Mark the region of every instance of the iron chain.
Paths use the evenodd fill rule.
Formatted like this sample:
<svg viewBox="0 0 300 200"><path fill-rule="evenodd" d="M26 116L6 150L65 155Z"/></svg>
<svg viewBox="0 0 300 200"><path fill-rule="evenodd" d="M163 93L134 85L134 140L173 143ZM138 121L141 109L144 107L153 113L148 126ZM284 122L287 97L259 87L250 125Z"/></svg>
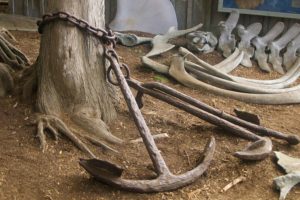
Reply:
<svg viewBox="0 0 300 200"><path fill-rule="evenodd" d="M60 11L60 12L51 13L43 15L42 19L37 22L38 27L38 31L41 35L45 26L46 25L52 22L57 21L63 21L67 22L84 31L90 34L100 40L104 45L104 54L105 58L109 61L111 66L113 63L113 59L117 61L121 67L121 68L125 70L125 78L129 79L130 77L130 72L128 66L120 62L119 56L115 50L116 43L117 39L115 34L114 33L111 29L106 30L94 27L84 20L78 18L66 12L64 12ZM111 73L113 69L110 65L107 71L107 76L110 83L114 85L118 85L118 83L115 83L112 79L112 75Z"/></svg>

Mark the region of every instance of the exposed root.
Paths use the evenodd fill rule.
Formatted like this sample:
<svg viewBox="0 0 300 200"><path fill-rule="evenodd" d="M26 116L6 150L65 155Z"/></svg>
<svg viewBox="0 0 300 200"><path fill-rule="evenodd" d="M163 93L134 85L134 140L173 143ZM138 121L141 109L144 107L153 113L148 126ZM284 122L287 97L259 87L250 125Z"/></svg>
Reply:
<svg viewBox="0 0 300 200"><path fill-rule="evenodd" d="M22 97L23 101L28 101L33 98L34 94L36 93L37 87L37 78L36 63L29 68L23 71L22 76L22 80L24 80L24 82L22 88Z"/></svg>
<svg viewBox="0 0 300 200"><path fill-rule="evenodd" d="M45 151L47 147L46 139L45 130L47 130L54 136L55 140L57 140L59 135L61 134L65 136L71 140L78 148L89 155L94 158L96 157L86 145L67 127L63 121L56 117L51 115L39 115L37 118L37 137L39 138L42 150Z"/></svg>
<svg viewBox="0 0 300 200"><path fill-rule="evenodd" d="M9 42L0 34L0 60L5 63L9 65L15 69L19 69L17 70L23 69L27 66L29 66L29 59L18 49Z"/></svg>
<svg viewBox="0 0 300 200"><path fill-rule="evenodd" d="M11 74L9 66L3 63L0 63L0 97L3 97L10 93L13 89L14 85L14 81L12 76L11 75Z"/></svg>
<svg viewBox="0 0 300 200"><path fill-rule="evenodd" d="M100 140L96 139L96 138L85 135L84 137L83 135L83 137L93 144L97 146L102 147L103 149L111 151L115 153L119 153L118 151L112 148Z"/></svg>
<svg viewBox="0 0 300 200"><path fill-rule="evenodd" d="M2 27L1 29L0 27L0 35L3 37L8 41L13 44L16 44L17 42L16 38L6 29Z"/></svg>
<svg viewBox="0 0 300 200"><path fill-rule="evenodd" d="M85 131L95 136L95 137L103 139L111 143L120 144L123 142L123 141L110 133L107 126L101 119L101 118L94 109L90 107L78 106L78 107L74 109L74 113L71 118L73 122Z"/></svg>

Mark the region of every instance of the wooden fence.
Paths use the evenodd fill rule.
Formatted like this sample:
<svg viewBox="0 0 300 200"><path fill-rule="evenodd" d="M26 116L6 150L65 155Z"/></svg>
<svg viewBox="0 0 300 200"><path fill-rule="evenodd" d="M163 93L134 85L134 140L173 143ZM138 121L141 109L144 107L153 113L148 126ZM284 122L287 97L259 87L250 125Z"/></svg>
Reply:
<svg viewBox="0 0 300 200"><path fill-rule="evenodd" d="M199 23L203 23L204 25L203 29L215 32L217 28L218 23L222 20L226 20L228 13L218 12L218 0L171 0L175 8L177 16L180 29L188 28ZM262 33L266 33L276 22L281 21L285 23L287 28L296 22L299 22L300 20L283 18L273 17L269 17L250 15L241 15L239 20L239 24L243 24L245 26L255 22L260 22L263 24L263 28ZM106 21L108 22L112 20L115 14L116 10L116 0L106 0Z"/></svg>
<svg viewBox="0 0 300 200"><path fill-rule="evenodd" d="M218 12L218 0L171 0L175 8L177 16L180 30L181 29L187 28L202 22L204 25L203 29L205 30L216 31L218 22L226 19L229 13L222 13ZM41 16L44 12L45 5L47 0L9 0L10 10L11 13L24 15L36 17ZM299 20L282 18L270 17L257 16L251 15L241 15L239 22L239 24L248 25L255 22L261 22L263 25L263 31L264 33L272 27L277 21L281 21L285 23L287 27ZM116 0L106 0L106 22L109 23L113 18L115 14L116 10Z"/></svg>

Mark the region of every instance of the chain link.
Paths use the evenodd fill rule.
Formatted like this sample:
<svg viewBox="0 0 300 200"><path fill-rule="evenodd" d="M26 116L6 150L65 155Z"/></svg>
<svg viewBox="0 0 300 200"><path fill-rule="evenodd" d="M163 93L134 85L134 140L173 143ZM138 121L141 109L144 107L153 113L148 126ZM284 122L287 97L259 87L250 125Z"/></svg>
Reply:
<svg viewBox="0 0 300 200"><path fill-rule="evenodd" d="M107 30L102 29L91 26L89 23L70 14L69 13L60 11L60 12L45 14L42 18L42 20L37 21L38 29L39 33L42 34L45 26L46 25L52 22L57 21L64 21L74 25L76 27L92 35L97 38L103 43L104 47L104 55L106 59L110 62L110 65L107 71L107 74L108 80L111 84L115 85L119 85L119 84L113 81L112 78L112 71L113 69L111 65L113 65L113 60L117 61L119 65L123 69L125 70L125 77L126 79L130 79L130 71L127 65L120 63L120 60L118 55L115 49L117 39L116 36L113 31L109 29Z"/></svg>
<svg viewBox="0 0 300 200"><path fill-rule="evenodd" d="M65 12L57 12L55 13L45 14L42 18L42 20L37 21L38 29L39 33L43 33L44 26L49 23L55 21L61 20L62 21L66 21L72 24L80 29L85 31L89 33L102 41L105 45L110 46L111 44L114 48L116 44L116 37L114 33L110 30L106 31L106 30L94 27L90 25L89 24L89 23L70 14Z"/></svg>

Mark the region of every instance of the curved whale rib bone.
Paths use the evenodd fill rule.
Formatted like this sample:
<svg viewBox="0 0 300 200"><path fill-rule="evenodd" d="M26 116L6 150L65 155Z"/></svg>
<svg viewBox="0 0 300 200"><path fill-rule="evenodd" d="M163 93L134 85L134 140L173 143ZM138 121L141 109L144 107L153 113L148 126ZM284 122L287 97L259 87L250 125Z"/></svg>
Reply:
<svg viewBox="0 0 300 200"><path fill-rule="evenodd" d="M261 104L277 105L278 104L291 104L300 103L300 89L292 91L275 94L256 94L239 92L223 89L206 83L197 79L191 75L186 72L185 67L180 65L172 72L177 72L172 74L169 70L170 75L182 84L188 87L195 89L205 90L211 93L222 96L231 98L248 103Z"/></svg>
<svg viewBox="0 0 300 200"><path fill-rule="evenodd" d="M215 65L214 64L214 68L218 69L222 72L226 73L230 73L231 72L238 67L242 60L244 56L244 52L241 52L237 47L234 52L228 57L221 62Z"/></svg>
<svg viewBox="0 0 300 200"><path fill-rule="evenodd" d="M273 65L273 69L278 72L282 74L284 74L285 73L283 68L282 65L283 64L282 62L283 60L280 54L280 52L283 48L287 46L287 44L297 36L300 32L300 24L296 23L291 27L289 28L287 32L283 34L280 38L275 41L270 43L268 46L271 52L269 56L269 62Z"/></svg>
<svg viewBox="0 0 300 200"><path fill-rule="evenodd" d="M245 28L244 26L240 25L238 25L237 30L238 30L238 34L241 39L241 40L238 45L238 48L242 51L244 51L244 57L241 63L243 66L248 67L252 67L251 57L253 57L254 53L254 47L251 46L251 40L257 36L261 31L262 27L262 24L260 23L254 23Z"/></svg>
<svg viewBox="0 0 300 200"><path fill-rule="evenodd" d="M152 69L157 72L164 74L169 74L169 66L156 62L151 59L147 57L143 56L141 60L143 65L148 67Z"/></svg>
<svg viewBox="0 0 300 200"><path fill-rule="evenodd" d="M287 70L291 68L295 62L298 56L297 57L297 52L300 48L300 32L299 35L291 41L288 45L285 53L284 54L283 60L284 66L285 66Z"/></svg>
<svg viewBox="0 0 300 200"><path fill-rule="evenodd" d="M224 57L228 57L236 47L236 39L234 35L232 33L233 29L236 27L239 17L239 12L235 10L233 11L232 11L230 15L226 21L222 21L218 24L221 34L219 40L218 49L222 52Z"/></svg>
<svg viewBox="0 0 300 200"><path fill-rule="evenodd" d="M195 55L193 53L182 47L179 48L179 53L183 56L194 59L201 67L198 67L198 69L203 71L203 67L207 72L207 73L227 80L233 81L237 83L242 83L247 84L250 86L266 88L270 88L277 89L286 87L286 85L281 83L272 85L266 85L258 83L247 81L249 80L245 79L235 76L230 75L221 71L221 70L215 68L211 65L200 59ZM196 68L199 65L195 65ZM298 61L297 64L298 65L299 65Z"/></svg>
<svg viewBox="0 0 300 200"><path fill-rule="evenodd" d="M251 85L243 83L239 83L223 79L209 74L195 69L193 66L189 65L189 63L185 63L185 67L189 73L193 75L199 80L203 80L207 81L212 84L220 86L222 86L222 88L230 89L231 90L238 91L246 93L265 94L272 94L281 93L298 90L300 89L300 85L295 86L290 88L278 89L267 88L251 86Z"/></svg>
<svg viewBox="0 0 300 200"><path fill-rule="evenodd" d="M255 79L248 79L246 78L229 75L231 77L236 81L233 81L239 84L244 84L248 86L253 88L266 89L270 91L278 91L282 92L282 90L275 90L277 89L287 88L287 91L291 91L295 89L295 86L291 89L288 88L287 87L293 84L297 80L300 75L300 59L297 59L290 71L284 76L279 79L269 80L265 80L268 81L274 81L274 83L272 84L267 84L263 82L258 82L257 83ZM206 70L201 66L197 64L190 61L185 61L186 65L191 68L198 71L203 72L210 75L215 75ZM269 93L271 92L267 92L265 93ZM277 93L279 92L275 92L273 93ZM276 82L279 81L280 79L280 82Z"/></svg>
<svg viewBox="0 0 300 200"><path fill-rule="evenodd" d="M248 93L233 91L225 89L219 88L215 86L208 84L197 79L193 76L187 73L183 65L183 68L178 69L176 75L168 73L179 82L184 85L191 88L195 89L199 89L208 91L214 94L223 96L250 103L259 104L267 104L271 105L284 104L293 104L300 103L300 89L296 89L292 91L289 91L280 93L270 94ZM165 72L167 74L166 70L170 67L156 62L148 58L147 58L145 63L149 67L155 70L158 69ZM300 69L300 57L295 64L294 69ZM198 65L193 64L198 67L197 70L201 70L207 72L204 68ZM187 62L185 62L185 66L187 66Z"/></svg>
<svg viewBox="0 0 300 200"><path fill-rule="evenodd" d="M266 53L266 48L270 42L277 38L283 31L285 26L283 22L277 22L268 32L267 34L262 37L257 37L252 40L252 43L255 47L256 48L254 58L255 56L255 61L256 59L260 68L260 69L266 72L271 72L271 69L268 63L267 64L268 59L268 55Z"/></svg>
<svg viewBox="0 0 300 200"><path fill-rule="evenodd" d="M300 59L297 59L292 68L282 77L278 79L272 80L258 80L239 77L227 74L205 62L200 59L195 55L186 49L182 47L179 50L179 51L181 55L186 57L190 57L195 60L198 64L193 63L189 61L186 61L189 65L194 67L194 69L216 76L217 76L224 79L233 81L237 83L246 84L250 86L269 89L279 89L288 87L290 85L296 81L300 75ZM232 63L238 61L236 58ZM207 70L210 69L213 68L213 70ZM218 73L215 72L217 71ZM293 90L295 89L290 89Z"/></svg>

